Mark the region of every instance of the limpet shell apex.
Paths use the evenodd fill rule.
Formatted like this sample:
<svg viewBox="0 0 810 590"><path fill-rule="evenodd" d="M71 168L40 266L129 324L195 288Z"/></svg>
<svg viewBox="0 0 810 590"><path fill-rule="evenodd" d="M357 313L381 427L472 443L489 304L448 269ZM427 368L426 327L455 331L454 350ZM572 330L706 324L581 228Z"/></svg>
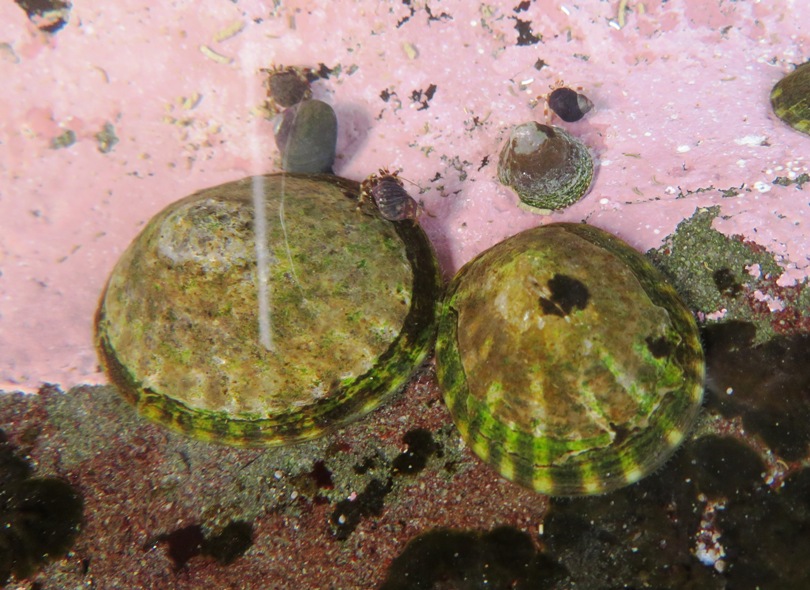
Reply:
<svg viewBox="0 0 810 590"><path fill-rule="evenodd" d="M773 88L770 97L773 110L778 117L798 131L810 135L810 62L806 62L798 67L791 73L782 78Z"/></svg>
<svg viewBox="0 0 810 590"><path fill-rule="evenodd" d="M582 224L552 224L522 232L494 246L465 265L451 282L441 309L436 349L437 371L447 404L462 436L474 452L506 478L544 494L570 496L606 493L639 480L662 465L686 436L701 406L704 370L703 354L694 318L662 275L638 252L607 232Z"/></svg>
<svg viewBox="0 0 810 590"><path fill-rule="evenodd" d="M286 174L249 178L200 191L171 205L154 217L121 257L109 278L96 319L98 353L115 384L146 418L202 439L247 446L276 445L314 438L370 412L405 384L433 346L436 315L442 282L430 242L417 224L357 213L358 183L332 176L303 176ZM269 314L273 347L264 347L259 334L259 279L252 193L258 185L264 189L267 232ZM279 223L282 194L284 224Z"/></svg>
<svg viewBox="0 0 810 590"><path fill-rule="evenodd" d="M582 198L588 190L594 173L593 160L586 146L562 128L529 122L514 127L500 154L498 166L498 176L501 183L512 188L524 204L537 209L550 210L565 208Z"/></svg>

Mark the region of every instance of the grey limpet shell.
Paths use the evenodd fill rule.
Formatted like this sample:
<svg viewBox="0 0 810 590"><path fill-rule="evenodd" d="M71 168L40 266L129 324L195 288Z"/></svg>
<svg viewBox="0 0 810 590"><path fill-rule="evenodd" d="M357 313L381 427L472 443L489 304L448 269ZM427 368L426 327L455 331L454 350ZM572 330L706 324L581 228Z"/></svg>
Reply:
<svg viewBox="0 0 810 590"><path fill-rule="evenodd" d="M770 98L774 113L785 122L798 131L810 135L810 62L805 62L783 78L773 87Z"/></svg>
<svg viewBox="0 0 810 590"><path fill-rule="evenodd" d="M465 265L450 284L441 309L436 347L437 373L448 406L461 435L474 452L506 478L545 494L570 496L605 493L637 481L662 465L686 436L702 404L704 358L694 318L665 279L639 252L609 233L583 224L553 224L521 232L489 249Z"/></svg>
<svg viewBox="0 0 810 590"><path fill-rule="evenodd" d="M416 223L390 221L357 211L359 183L332 176L273 175L261 176L266 206L272 345L269 350L259 341L257 260L254 234L253 181L249 178L200 191L167 207L152 219L119 260L108 281L96 318L98 352L113 381L144 417L198 438L238 445L274 445L314 438L368 413L404 386L434 344L436 314L442 285L437 262L427 237ZM282 193L284 224L280 223Z"/></svg>
<svg viewBox="0 0 810 590"><path fill-rule="evenodd" d="M548 210L562 209L578 201L587 193L594 173L594 164L587 147L579 140L563 129L534 122L528 122L514 127L499 156L498 177L501 183L512 188L524 204L537 209Z"/></svg>

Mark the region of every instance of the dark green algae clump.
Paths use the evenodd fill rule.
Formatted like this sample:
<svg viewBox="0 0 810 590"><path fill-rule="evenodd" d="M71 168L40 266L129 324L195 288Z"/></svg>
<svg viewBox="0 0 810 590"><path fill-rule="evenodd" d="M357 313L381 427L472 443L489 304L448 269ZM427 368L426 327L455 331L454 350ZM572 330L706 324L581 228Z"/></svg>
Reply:
<svg viewBox="0 0 810 590"><path fill-rule="evenodd" d="M506 478L543 493L554 495L582 495L606 493L641 479L662 464L686 436L700 408L703 389L704 359L694 318L662 275L639 253L614 236L587 224L552 224L523 232L494 246L463 266L450 285L441 310L436 350L438 377L455 423L471 449Z"/></svg>
<svg viewBox="0 0 810 590"><path fill-rule="evenodd" d="M329 175L272 174L254 179L249 178L200 191L171 205L154 217L119 260L103 294L97 317L97 347L112 380L145 417L198 438L238 445L275 445L314 438L372 411L406 383L432 347L441 281L435 256L425 234L414 221L390 222L374 211L358 210L358 183ZM260 296L252 195L255 187L263 189L267 227L267 304L271 343L262 342L259 325Z"/></svg>

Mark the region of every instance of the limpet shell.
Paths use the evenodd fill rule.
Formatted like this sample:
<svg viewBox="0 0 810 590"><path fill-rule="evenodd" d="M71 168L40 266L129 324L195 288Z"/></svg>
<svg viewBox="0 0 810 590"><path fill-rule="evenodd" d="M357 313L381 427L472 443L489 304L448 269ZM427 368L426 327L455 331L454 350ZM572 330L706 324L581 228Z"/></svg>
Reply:
<svg viewBox="0 0 810 590"><path fill-rule="evenodd" d="M563 129L534 122L528 122L514 127L499 157L498 176L501 183L512 188L523 203L531 207L544 210L557 210L573 204L585 195L593 178L594 164L587 147L579 140Z"/></svg>
<svg viewBox="0 0 810 590"><path fill-rule="evenodd" d="M810 135L810 62L806 62L798 67L791 73L782 78L773 88L770 97L773 110L778 117L798 131Z"/></svg>
<svg viewBox="0 0 810 590"><path fill-rule="evenodd" d="M450 284L440 314L436 351L438 377L448 406L461 435L474 452L506 478L544 494L570 496L605 493L637 481L663 464L685 437L701 406L704 370L703 354L694 318L662 275L639 253L611 234L584 224L552 224L523 232L494 246L465 265Z"/></svg>
<svg viewBox="0 0 810 590"><path fill-rule="evenodd" d="M357 212L359 183L332 176L303 176L286 174L249 178L200 191L165 208L152 219L119 260L108 281L96 318L98 352L113 381L144 417L195 437L238 445L274 445L314 438L372 411L405 384L432 348L441 283L438 266L428 239L418 225L411 222L394 222ZM263 188L267 229L269 324L273 332L270 349L260 342L257 259L252 190Z"/></svg>

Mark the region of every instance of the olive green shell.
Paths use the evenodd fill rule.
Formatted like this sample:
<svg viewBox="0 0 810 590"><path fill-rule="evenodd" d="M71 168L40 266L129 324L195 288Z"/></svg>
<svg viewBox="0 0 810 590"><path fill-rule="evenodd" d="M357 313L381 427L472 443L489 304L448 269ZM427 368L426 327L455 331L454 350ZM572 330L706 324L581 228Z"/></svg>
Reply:
<svg viewBox="0 0 810 590"><path fill-rule="evenodd" d="M438 376L448 406L462 436L475 453L506 478L549 495L580 495L604 493L637 481L660 466L683 440L701 407L704 370L703 355L694 318L665 279L640 253L614 236L590 226L578 224L552 224L523 232L494 246L465 265L450 284L440 313L436 352Z"/></svg>
<svg viewBox="0 0 810 590"><path fill-rule="evenodd" d="M256 177L256 189L263 190L267 228L270 349L259 342L257 257L254 231L253 180L249 178L200 191L167 207L153 218L120 259L110 277L97 314L97 344L101 358L114 382L145 417L195 437L238 445L275 445L313 438L370 412L403 386L432 348L441 283L437 262L426 235L414 221L393 222L357 209L359 184L332 176L299 176L286 174Z"/></svg>
<svg viewBox="0 0 810 590"><path fill-rule="evenodd" d="M773 110L776 115L796 130L806 134L810 134L810 62L806 62L798 67L791 73L780 80L773 88L770 97Z"/></svg>
<svg viewBox="0 0 810 590"><path fill-rule="evenodd" d="M522 203L531 208L543 210L553 210L565 208L580 200L588 191L593 177L594 164L587 147L579 140L563 129L534 122L529 122L514 127L499 156L498 176L501 183L512 188L517 194Z"/></svg>

